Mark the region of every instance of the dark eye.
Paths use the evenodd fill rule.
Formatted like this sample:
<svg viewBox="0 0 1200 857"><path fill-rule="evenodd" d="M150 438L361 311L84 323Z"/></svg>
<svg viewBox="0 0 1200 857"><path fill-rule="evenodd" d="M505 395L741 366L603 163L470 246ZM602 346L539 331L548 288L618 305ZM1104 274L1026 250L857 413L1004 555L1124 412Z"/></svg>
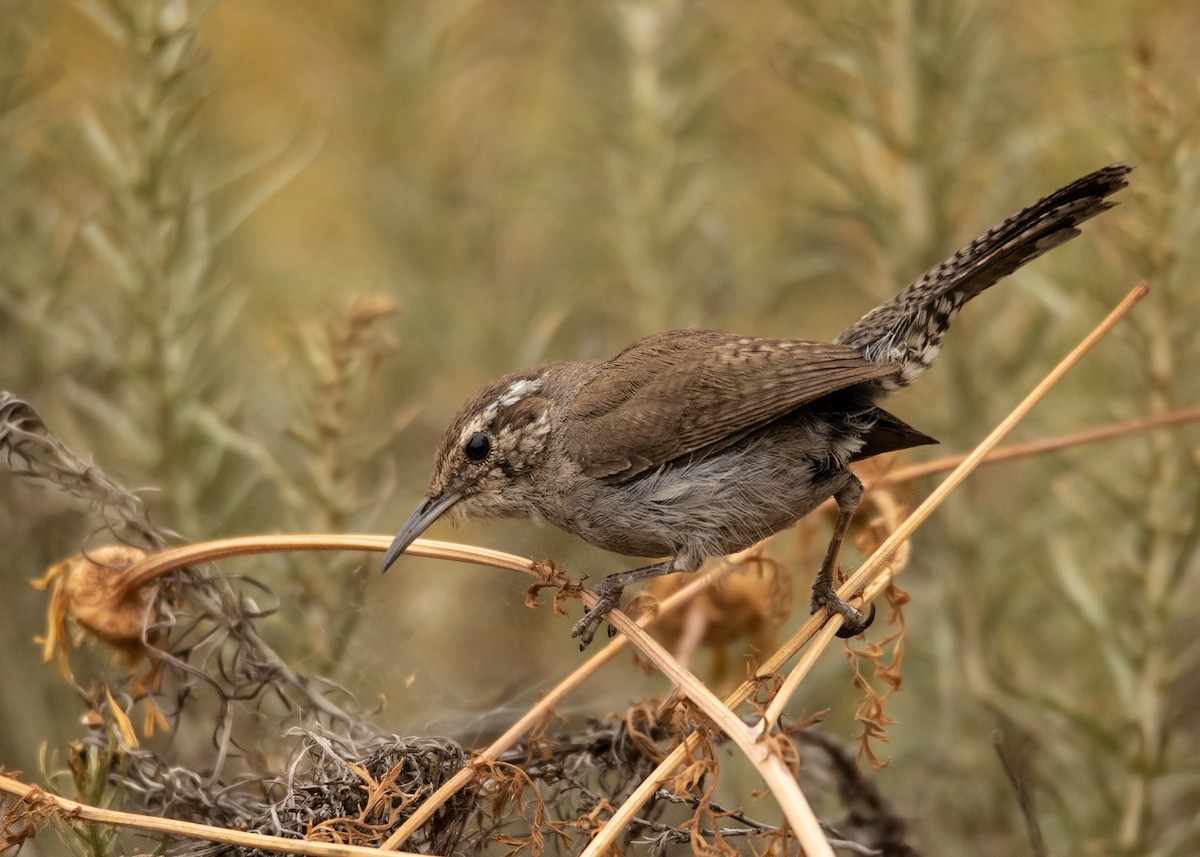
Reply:
<svg viewBox="0 0 1200 857"><path fill-rule="evenodd" d="M490 454L491 442L487 435L482 432L476 432L467 440L464 449L466 455L469 460L476 462L483 461Z"/></svg>

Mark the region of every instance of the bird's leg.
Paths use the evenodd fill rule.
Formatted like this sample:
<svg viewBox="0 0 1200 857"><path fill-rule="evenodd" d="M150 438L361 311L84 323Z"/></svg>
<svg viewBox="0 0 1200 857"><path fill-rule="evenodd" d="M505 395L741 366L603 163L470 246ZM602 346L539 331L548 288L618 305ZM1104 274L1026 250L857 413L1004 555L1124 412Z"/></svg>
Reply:
<svg viewBox="0 0 1200 857"><path fill-rule="evenodd" d="M812 588L811 612L815 612L824 606L832 612L840 613L844 618L843 626L837 632L837 636L844 638L854 637L866 630L874 620L875 608L872 603L870 615L866 617L838 595L834 584L838 558L845 534L862 498L863 486L860 480L851 473L850 481L833 496L838 508L838 516L825 557Z"/></svg>
<svg viewBox="0 0 1200 857"><path fill-rule="evenodd" d="M594 589L600 599L573 628L571 637L581 637L580 651L584 650L591 643L597 628L609 611L619 606L620 597L624 588L634 583L650 579L677 571L673 559L609 575ZM615 635L615 630L610 625L609 636Z"/></svg>

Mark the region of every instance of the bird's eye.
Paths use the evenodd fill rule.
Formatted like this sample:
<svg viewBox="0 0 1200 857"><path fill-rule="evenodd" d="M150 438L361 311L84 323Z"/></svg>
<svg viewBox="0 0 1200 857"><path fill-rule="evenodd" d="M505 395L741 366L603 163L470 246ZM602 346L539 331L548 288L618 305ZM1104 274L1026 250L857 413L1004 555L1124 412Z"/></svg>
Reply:
<svg viewBox="0 0 1200 857"><path fill-rule="evenodd" d="M491 449L491 442L487 435L482 432L476 432L469 437L464 446L464 451L468 459L475 462L481 462L487 457Z"/></svg>

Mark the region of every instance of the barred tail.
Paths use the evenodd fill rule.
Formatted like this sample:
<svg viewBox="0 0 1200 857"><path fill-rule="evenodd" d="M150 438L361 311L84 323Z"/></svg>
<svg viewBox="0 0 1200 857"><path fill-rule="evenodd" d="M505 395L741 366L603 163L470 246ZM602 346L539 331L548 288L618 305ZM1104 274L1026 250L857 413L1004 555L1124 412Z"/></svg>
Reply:
<svg viewBox="0 0 1200 857"><path fill-rule="evenodd" d="M923 275L888 302L866 314L837 337L836 342L858 349L871 361L899 363L904 367L896 383L902 387L918 376L936 357L941 341L952 320L964 303L1035 258L1080 234L1076 226L1115 205L1106 198L1127 185L1128 165L1119 164L1102 168L1058 190L1017 213Z"/></svg>

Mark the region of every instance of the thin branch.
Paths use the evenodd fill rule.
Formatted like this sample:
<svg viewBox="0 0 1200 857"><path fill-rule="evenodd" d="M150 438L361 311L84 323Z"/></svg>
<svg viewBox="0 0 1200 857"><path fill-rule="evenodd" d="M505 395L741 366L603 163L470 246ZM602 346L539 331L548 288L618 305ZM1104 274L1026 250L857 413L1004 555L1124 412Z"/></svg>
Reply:
<svg viewBox="0 0 1200 857"><path fill-rule="evenodd" d="M833 851L811 807L786 761L770 743L761 741L757 729L747 727L739 717L710 690L626 615L617 609L607 615L608 621L629 638L643 656L650 661L716 724L718 728L732 739L758 771L779 803L790 826L808 857L833 857ZM625 827L625 823L615 824L610 819L582 854L599 853L598 843L610 829L614 838Z"/></svg>
<svg viewBox="0 0 1200 857"><path fill-rule="evenodd" d="M127 595L180 568L220 559L287 551L359 550L383 552L390 543L389 537L361 535L317 535L254 536L223 539L172 548L147 557L130 566L121 592ZM616 638L555 688L476 758L478 762L494 759L508 749L562 700L624 649L631 639L627 635ZM566 578L534 561L502 552L451 543L419 539L407 551L413 555L467 562L511 570L531 575L550 585L570 586ZM477 776L476 768L468 766L457 773L432 795L381 847L386 850L397 848L431 817L449 798ZM703 574L663 602L656 613L640 621L649 624L682 605L729 572L741 560L757 551L757 546L735 555L712 571ZM590 591L576 587L582 600L590 606L596 599Z"/></svg>
<svg viewBox="0 0 1200 857"><path fill-rule="evenodd" d="M159 577L183 567L221 559L270 553L345 550L384 552L390 543L390 537L365 535L327 535L316 534L278 536L260 535L214 540L171 548L151 555L129 566L120 595L125 597ZM407 550L408 554L481 564L538 575L539 563L497 551L429 540L418 540Z"/></svg>
<svg viewBox="0 0 1200 857"><path fill-rule="evenodd" d="M378 857L378 849L358 846L289 839L195 823L101 808L54 795L0 773L0 791L18 796L21 800L46 806L52 803L54 814L64 820L79 819L169 835L209 841L283 854L300 855L307 857ZM402 854L415 856L412 851Z"/></svg>
<svg viewBox="0 0 1200 857"><path fill-rule="evenodd" d="M472 764L460 770L419 806L380 848L386 850L399 847L423 825L455 794L478 776L478 764L497 759L545 717L566 697L611 661L629 645L629 637L621 635L614 638L596 654L543 696L534 707L524 715L489 746L477 754ZM659 604L658 611L638 619L639 626L648 626L687 603L700 592L725 576L745 557L756 553L762 547L757 546L730 557L715 568L701 574Z"/></svg>
<svg viewBox="0 0 1200 857"><path fill-rule="evenodd" d="M1149 293L1149 285L1143 281L1134 287L1098 326L1081 341L963 461L884 542L845 583L841 591L854 594L875 576L899 546L907 539L983 460L999 443L1033 408L1063 376L1141 300Z"/></svg>
<svg viewBox="0 0 1200 857"><path fill-rule="evenodd" d="M1200 420L1200 405L1157 416L1141 418L1082 430L1068 434L998 448L988 454L982 464L992 464L1049 453L1073 447ZM951 470L961 464L968 456L964 454L944 457L930 461L898 468L873 481L869 487L881 487L908 482L926 476Z"/></svg>

